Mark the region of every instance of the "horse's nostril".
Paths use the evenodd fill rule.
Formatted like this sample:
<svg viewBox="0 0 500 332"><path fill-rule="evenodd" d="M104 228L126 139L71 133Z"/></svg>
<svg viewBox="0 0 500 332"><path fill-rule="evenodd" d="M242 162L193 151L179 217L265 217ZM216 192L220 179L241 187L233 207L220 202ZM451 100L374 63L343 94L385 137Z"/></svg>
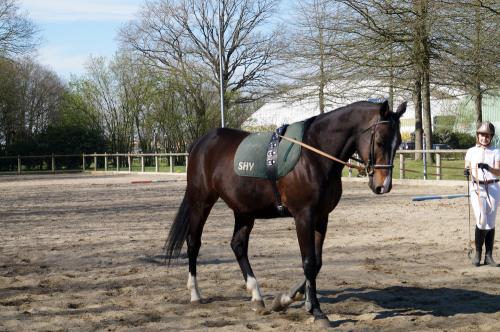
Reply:
<svg viewBox="0 0 500 332"><path fill-rule="evenodd" d="M383 194L384 192L384 187L382 186L377 186L375 190L377 194Z"/></svg>

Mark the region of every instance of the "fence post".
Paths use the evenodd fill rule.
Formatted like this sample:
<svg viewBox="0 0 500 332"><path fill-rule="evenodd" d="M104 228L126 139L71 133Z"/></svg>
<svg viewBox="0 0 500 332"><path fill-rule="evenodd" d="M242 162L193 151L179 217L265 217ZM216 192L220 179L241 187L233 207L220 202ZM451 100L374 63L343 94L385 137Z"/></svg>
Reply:
<svg viewBox="0 0 500 332"><path fill-rule="evenodd" d="M21 158L19 154L18 156L18 170L17 172L19 176L21 173Z"/></svg>
<svg viewBox="0 0 500 332"><path fill-rule="evenodd" d="M185 160L185 171L187 175L188 161L188 156L189 156L186 151Z"/></svg>
<svg viewBox="0 0 500 332"><path fill-rule="evenodd" d="M85 171L85 153L82 153L82 171L86 172Z"/></svg>
<svg viewBox="0 0 500 332"><path fill-rule="evenodd" d="M155 152L155 172L157 172L158 174L159 170L159 163L158 156Z"/></svg>
<svg viewBox="0 0 500 332"><path fill-rule="evenodd" d="M171 154L169 158L170 164L170 173L173 173L173 157Z"/></svg>
<svg viewBox="0 0 500 332"><path fill-rule="evenodd" d="M52 152L51 159L51 163L52 173L55 173L55 157L53 153Z"/></svg>
<svg viewBox="0 0 500 332"><path fill-rule="evenodd" d="M440 154L438 153L436 153L436 178L437 180L441 180L441 161Z"/></svg>
<svg viewBox="0 0 500 332"><path fill-rule="evenodd" d="M116 156L116 171L119 172L119 156L117 151Z"/></svg>
<svg viewBox="0 0 500 332"><path fill-rule="evenodd" d="M405 177L405 168L404 153L400 153L400 179L404 179Z"/></svg>
<svg viewBox="0 0 500 332"><path fill-rule="evenodd" d="M428 155L428 153L425 140L425 134L423 134L422 144L423 144L423 166L423 176L424 180L427 180L427 162L431 162L431 160L427 160L427 156L429 155L430 157L430 152Z"/></svg>
<svg viewBox="0 0 500 332"><path fill-rule="evenodd" d="M104 155L104 165L105 171L106 173L108 169L107 156L107 152L105 152Z"/></svg>
<svg viewBox="0 0 500 332"><path fill-rule="evenodd" d="M95 152L94 153L94 171L97 171L97 156Z"/></svg>
<svg viewBox="0 0 500 332"><path fill-rule="evenodd" d="M141 155L141 172L144 172L145 170L144 157L145 156Z"/></svg>
<svg viewBox="0 0 500 332"><path fill-rule="evenodd" d="M128 172L131 173L131 159L130 152L129 152L127 157L128 159Z"/></svg>

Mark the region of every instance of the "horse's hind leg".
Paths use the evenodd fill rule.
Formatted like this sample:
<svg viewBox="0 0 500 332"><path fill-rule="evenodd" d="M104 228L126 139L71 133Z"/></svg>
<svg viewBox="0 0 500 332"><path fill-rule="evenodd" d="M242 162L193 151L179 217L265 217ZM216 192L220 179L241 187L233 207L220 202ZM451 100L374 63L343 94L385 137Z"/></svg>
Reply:
<svg viewBox="0 0 500 332"><path fill-rule="evenodd" d="M186 238L187 246L187 250L189 261L189 273L187 287L190 292L190 300L192 304L197 304L201 302L201 297L197 282L197 259L201 245L201 238L204 225L213 206L218 197L213 198L208 198L205 200L191 200L189 212L189 230Z"/></svg>
<svg viewBox="0 0 500 332"><path fill-rule="evenodd" d="M248 259L248 248L249 236L254 224L254 218L237 214L235 212L235 224L233 236L231 242L231 249L232 247L246 283L247 290L252 293L252 299L251 299L253 307L257 312L264 308L264 304L258 284Z"/></svg>

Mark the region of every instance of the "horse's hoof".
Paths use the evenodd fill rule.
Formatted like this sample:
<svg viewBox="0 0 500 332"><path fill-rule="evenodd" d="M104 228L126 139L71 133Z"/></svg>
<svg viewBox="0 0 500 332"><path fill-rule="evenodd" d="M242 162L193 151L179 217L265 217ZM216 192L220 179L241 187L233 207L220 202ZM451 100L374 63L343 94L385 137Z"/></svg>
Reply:
<svg viewBox="0 0 500 332"><path fill-rule="evenodd" d="M282 311L286 308L282 305L281 297L282 299L282 294L279 295L275 297L271 306L271 311L278 312Z"/></svg>
<svg viewBox="0 0 500 332"><path fill-rule="evenodd" d="M192 300L194 301L190 301L190 305L194 306L198 306L202 304L202 301L200 300Z"/></svg>
<svg viewBox="0 0 500 332"><path fill-rule="evenodd" d="M325 317L321 317L323 318L316 318L314 319L314 323L315 327L322 328L329 328L331 327L329 319Z"/></svg>
<svg viewBox="0 0 500 332"><path fill-rule="evenodd" d="M268 313L267 314L270 312L266 311L266 310L265 306L264 301L260 300L262 301L252 301L252 310L253 310L258 314L266 315L264 314Z"/></svg>
<svg viewBox="0 0 500 332"><path fill-rule="evenodd" d="M294 301L299 301L303 300L304 296L304 294L302 293L296 293L293 298Z"/></svg>

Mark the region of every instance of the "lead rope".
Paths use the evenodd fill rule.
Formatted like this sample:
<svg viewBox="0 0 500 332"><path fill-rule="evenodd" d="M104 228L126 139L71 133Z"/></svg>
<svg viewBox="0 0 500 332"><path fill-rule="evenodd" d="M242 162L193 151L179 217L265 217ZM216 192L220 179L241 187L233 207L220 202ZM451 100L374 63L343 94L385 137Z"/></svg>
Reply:
<svg viewBox="0 0 500 332"><path fill-rule="evenodd" d="M468 233L469 237L468 246L469 247L468 252L467 254L469 259L471 259L473 250L472 244L471 233L471 224L470 197L470 191L469 176L466 177L467 185L467 191L468 211Z"/></svg>
<svg viewBox="0 0 500 332"><path fill-rule="evenodd" d="M358 169L360 171L364 171L367 169L361 166L354 165L339 159L309 145L302 142L286 136L278 135L280 137L291 142L299 145L316 153L342 164L346 165L347 167L354 168Z"/></svg>

